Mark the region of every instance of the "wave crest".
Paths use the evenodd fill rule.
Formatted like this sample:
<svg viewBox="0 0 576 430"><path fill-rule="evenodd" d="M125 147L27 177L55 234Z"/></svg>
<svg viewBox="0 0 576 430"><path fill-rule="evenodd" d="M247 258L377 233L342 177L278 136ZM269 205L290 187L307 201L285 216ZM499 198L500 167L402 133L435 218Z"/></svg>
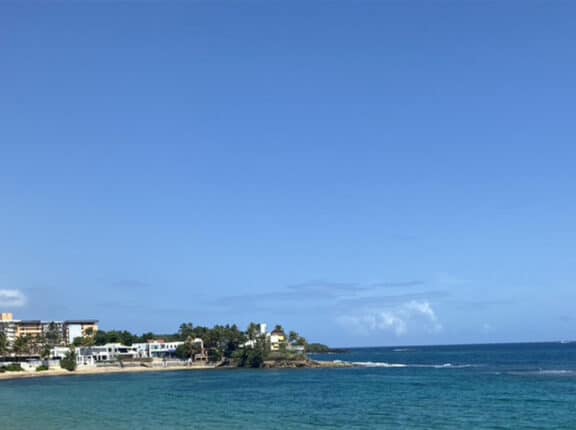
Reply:
<svg viewBox="0 0 576 430"><path fill-rule="evenodd" d="M435 364L417 364L395 363L382 362L364 361L353 361L333 360L332 362L334 363L351 365L361 367L369 367L392 368L429 368L442 369L447 368L458 369L474 367L478 367L478 365L468 364L455 364L451 363Z"/></svg>

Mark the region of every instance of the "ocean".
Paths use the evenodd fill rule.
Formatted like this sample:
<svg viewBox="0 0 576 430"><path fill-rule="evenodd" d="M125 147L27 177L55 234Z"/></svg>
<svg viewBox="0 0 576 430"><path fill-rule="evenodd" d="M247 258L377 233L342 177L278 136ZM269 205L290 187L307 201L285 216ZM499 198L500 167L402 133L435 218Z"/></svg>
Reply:
<svg viewBox="0 0 576 430"><path fill-rule="evenodd" d="M276 370L222 370L44 378L23 380L0 381L0 430L69 429L380 429L576 429L576 343L523 344L384 348L358 348L343 354L314 356L316 360L331 361L337 360L359 364L359 368Z"/></svg>

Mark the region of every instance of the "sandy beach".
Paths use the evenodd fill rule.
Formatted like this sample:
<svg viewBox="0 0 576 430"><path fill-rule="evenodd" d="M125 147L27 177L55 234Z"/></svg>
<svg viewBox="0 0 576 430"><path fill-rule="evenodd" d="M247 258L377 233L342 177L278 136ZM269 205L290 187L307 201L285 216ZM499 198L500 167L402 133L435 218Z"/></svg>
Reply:
<svg viewBox="0 0 576 430"><path fill-rule="evenodd" d="M126 373L142 373L155 372L178 371L185 371L202 370L215 369L217 366L209 365L204 365L200 366L182 366L160 367L106 367L101 368L93 367L80 368L74 371L68 371L64 369L51 369L39 372L32 371L10 372L0 373L0 381L5 380L25 379L47 377L72 376L102 375Z"/></svg>

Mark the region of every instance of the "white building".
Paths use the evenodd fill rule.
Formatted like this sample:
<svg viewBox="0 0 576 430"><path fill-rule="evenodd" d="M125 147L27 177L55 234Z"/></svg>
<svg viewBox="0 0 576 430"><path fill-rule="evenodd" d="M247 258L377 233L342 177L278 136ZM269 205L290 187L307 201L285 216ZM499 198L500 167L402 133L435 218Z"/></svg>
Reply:
<svg viewBox="0 0 576 430"><path fill-rule="evenodd" d="M184 344L184 342L180 341L167 342L159 340L155 340L144 343L137 343L133 344L137 351L138 357L143 358L171 358L175 357L176 350L179 346ZM201 341L202 343L201 339L195 339Z"/></svg>
<svg viewBox="0 0 576 430"><path fill-rule="evenodd" d="M0 332L4 333L4 334L9 345L13 344L17 336L17 325L19 322L18 320L14 320L12 313L2 313L0 316Z"/></svg>
<svg viewBox="0 0 576 430"><path fill-rule="evenodd" d="M135 346L128 346L118 343L109 343L101 346L79 347L77 351L77 356L88 357L92 357L94 361L98 362L111 361L115 361L119 359L131 359L138 358L138 352Z"/></svg>
<svg viewBox="0 0 576 430"><path fill-rule="evenodd" d="M86 336L90 332L95 333L98 329L98 320L69 320L63 322L63 328L65 339L68 344L72 344L76 338Z"/></svg>
<svg viewBox="0 0 576 430"><path fill-rule="evenodd" d="M75 348L77 365L94 365L99 362L112 362L121 359L132 359L139 358L139 356L137 348L133 346L126 346L119 343L110 343L105 345L97 346L81 347ZM50 358L54 360L62 360L71 349L70 347L55 347L51 349Z"/></svg>

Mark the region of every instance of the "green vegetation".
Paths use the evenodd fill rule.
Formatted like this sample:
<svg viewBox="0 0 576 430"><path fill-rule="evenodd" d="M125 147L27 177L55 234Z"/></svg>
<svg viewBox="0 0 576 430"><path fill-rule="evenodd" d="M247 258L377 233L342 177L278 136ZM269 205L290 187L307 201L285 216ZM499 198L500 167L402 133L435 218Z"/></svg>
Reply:
<svg viewBox="0 0 576 430"><path fill-rule="evenodd" d="M72 371L76 370L77 363L76 362L76 353L74 349L73 349L67 353L65 357L61 360L60 359L60 364L61 368L66 369L64 370Z"/></svg>
<svg viewBox="0 0 576 430"><path fill-rule="evenodd" d="M125 330L122 331L116 330L107 331L99 330L93 334L91 331L87 331L84 336L75 338L73 341L74 346L83 346L104 345L108 343L120 343L124 345L129 346L135 343L142 343L157 338L162 338L164 339L173 337L173 335L165 336L155 335L151 333L147 333L141 336L133 334Z"/></svg>
<svg viewBox="0 0 576 430"><path fill-rule="evenodd" d="M7 338L4 332L0 332L0 356L4 356L7 353L8 349L8 343Z"/></svg>
<svg viewBox="0 0 576 430"><path fill-rule="evenodd" d="M240 367L259 368L263 366L264 362L267 357L266 351L262 344L258 344L254 347L246 347L239 350L234 354L235 363Z"/></svg>
<svg viewBox="0 0 576 430"><path fill-rule="evenodd" d="M317 354L338 353L344 353L348 352L347 350L343 349L335 349L323 344L317 343L307 344L307 352L313 354Z"/></svg>
<svg viewBox="0 0 576 430"><path fill-rule="evenodd" d="M24 370L19 363L11 363L11 364L0 367L0 372L19 372Z"/></svg>
<svg viewBox="0 0 576 430"><path fill-rule="evenodd" d="M57 346L62 345L64 340L63 335L62 329L56 323L52 322L48 324L48 328L44 336L44 343L51 348Z"/></svg>
<svg viewBox="0 0 576 430"><path fill-rule="evenodd" d="M27 335L25 336L21 336L16 339L12 347L12 351L17 355L21 355L25 356L32 355L35 344L34 340L31 336Z"/></svg>
<svg viewBox="0 0 576 430"><path fill-rule="evenodd" d="M180 340L184 341L191 339L199 338L203 340L205 348L207 349L210 361L218 361L223 358L230 358L232 355L247 339L246 333L240 331L236 325L217 325L211 328L200 326L194 327L191 323L181 324L178 334L175 336Z"/></svg>
<svg viewBox="0 0 576 430"><path fill-rule="evenodd" d="M36 372L46 371L49 370L49 367L45 365L41 365L36 367Z"/></svg>
<svg viewBox="0 0 576 430"><path fill-rule="evenodd" d="M289 362L306 360L306 353L323 353L335 352L325 345L316 343L308 344L307 340L294 331L287 331L280 325L275 325L271 337L261 333L259 324L251 323L242 331L236 324L216 325L212 327L195 326L191 323L182 323L176 333L164 334L145 333L139 336L126 330L99 330L94 332L87 330L83 336L74 339L72 349L60 362L62 368L72 371L76 370L76 353L73 347L88 347L116 343L130 346L136 343L145 343L150 340L183 341L176 351L176 356L182 360L206 360L210 362L234 366L256 368ZM12 345L8 345L5 334L0 332L0 356L11 352L20 357L35 356L47 360L53 347L65 344L62 327L52 322L41 337L19 336ZM38 371L48 370L44 365L38 367Z"/></svg>
<svg viewBox="0 0 576 430"><path fill-rule="evenodd" d="M327 353L331 352L331 349L326 345L318 343L312 343L308 345L307 351L310 353Z"/></svg>
<svg viewBox="0 0 576 430"><path fill-rule="evenodd" d="M176 356L182 360L193 359L198 354L202 354L201 344L192 341L194 340L188 339L185 343L179 346L176 350Z"/></svg>

